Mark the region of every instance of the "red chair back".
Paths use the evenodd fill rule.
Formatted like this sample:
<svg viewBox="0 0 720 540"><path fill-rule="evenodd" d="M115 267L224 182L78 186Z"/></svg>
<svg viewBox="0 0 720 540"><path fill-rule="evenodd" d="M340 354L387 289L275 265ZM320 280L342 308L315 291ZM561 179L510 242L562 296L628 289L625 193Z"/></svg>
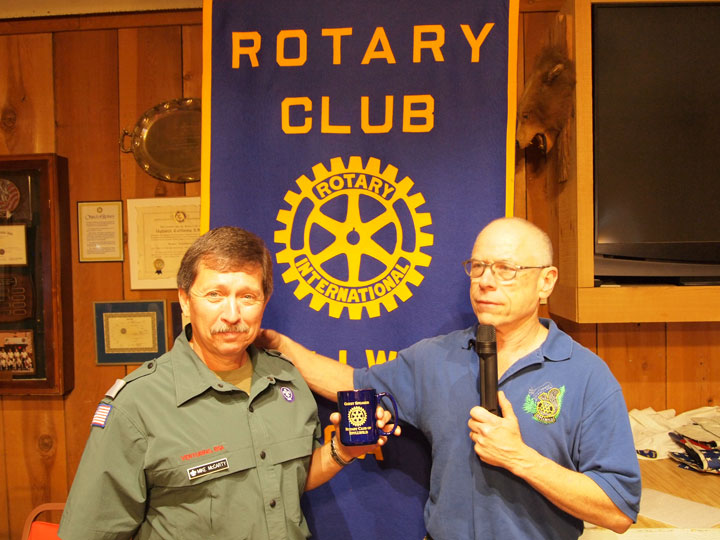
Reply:
<svg viewBox="0 0 720 540"><path fill-rule="evenodd" d="M57 535L59 524L40 521L35 521L31 524L27 540L60 540Z"/></svg>
<svg viewBox="0 0 720 540"><path fill-rule="evenodd" d="M51 511L63 510L65 503L45 503L34 508L27 517L24 526L22 536L22 540L60 540L57 533L60 524L35 520L42 512Z"/></svg>

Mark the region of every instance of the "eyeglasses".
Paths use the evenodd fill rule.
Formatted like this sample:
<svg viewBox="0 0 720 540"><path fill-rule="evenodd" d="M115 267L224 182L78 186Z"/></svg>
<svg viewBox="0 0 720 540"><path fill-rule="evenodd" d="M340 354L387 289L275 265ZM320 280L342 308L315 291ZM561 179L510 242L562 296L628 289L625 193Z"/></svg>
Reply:
<svg viewBox="0 0 720 540"><path fill-rule="evenodd" d="M502 261L488 262L481 261L474 259L468 259L462 263L465 273L472 279L478 279L483 275L487 267L489 266L494 277L502 281L512 281L516 276L519 271L529 269L538 269L547 268L549 265L537 266L521 266Z"/></svg>

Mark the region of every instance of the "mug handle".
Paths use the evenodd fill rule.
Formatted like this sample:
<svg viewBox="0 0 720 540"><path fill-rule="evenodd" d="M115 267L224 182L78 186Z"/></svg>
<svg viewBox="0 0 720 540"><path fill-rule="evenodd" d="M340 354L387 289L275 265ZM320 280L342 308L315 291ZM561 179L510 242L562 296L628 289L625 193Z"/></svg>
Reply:
<svg viewBox="0 0 720 540"><path fill-rule="evenodd" d="M385 392L382 392L377 394L378 403L380 403L383 396L389 397L393 405L394 413L394 429L390 432L384 432L383 430L379 430L379 435L384 436L390 436L394 434L399 427L399 416L396 402L393 396L389 393Z"/></svg>

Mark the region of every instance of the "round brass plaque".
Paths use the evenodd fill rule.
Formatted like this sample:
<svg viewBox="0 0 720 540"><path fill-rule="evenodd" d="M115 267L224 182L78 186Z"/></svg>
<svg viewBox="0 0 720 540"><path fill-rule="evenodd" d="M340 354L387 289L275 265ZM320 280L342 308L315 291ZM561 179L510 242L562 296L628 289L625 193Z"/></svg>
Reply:
<svg viewBox="0 0 720 540"><path fill-rule="evenodd" d="M139 166L148 174L158 179L173 182L191 182L200 181L201 132L201 98L186 98L173 100L160 104L146 111L140 118L131 133L124 129L120 141L121 151L127 153L132 152ZM125 137L131 137L130 148L125 146Z"/></svg>

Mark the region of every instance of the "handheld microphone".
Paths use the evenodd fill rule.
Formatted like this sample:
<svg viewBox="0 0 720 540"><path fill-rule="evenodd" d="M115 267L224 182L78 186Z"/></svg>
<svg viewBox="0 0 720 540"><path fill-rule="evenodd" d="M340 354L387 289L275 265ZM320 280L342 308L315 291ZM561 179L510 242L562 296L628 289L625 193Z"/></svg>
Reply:
<svg viewBox="0 0 720 540"><path fill-rule="evenodd" d="M481 396L481 404L485 409L499 416L499 410L497 398L498 387L497 364L497 355L496 330L492 325L478 324L474 346L479 359L478 390Z"/></svg>

